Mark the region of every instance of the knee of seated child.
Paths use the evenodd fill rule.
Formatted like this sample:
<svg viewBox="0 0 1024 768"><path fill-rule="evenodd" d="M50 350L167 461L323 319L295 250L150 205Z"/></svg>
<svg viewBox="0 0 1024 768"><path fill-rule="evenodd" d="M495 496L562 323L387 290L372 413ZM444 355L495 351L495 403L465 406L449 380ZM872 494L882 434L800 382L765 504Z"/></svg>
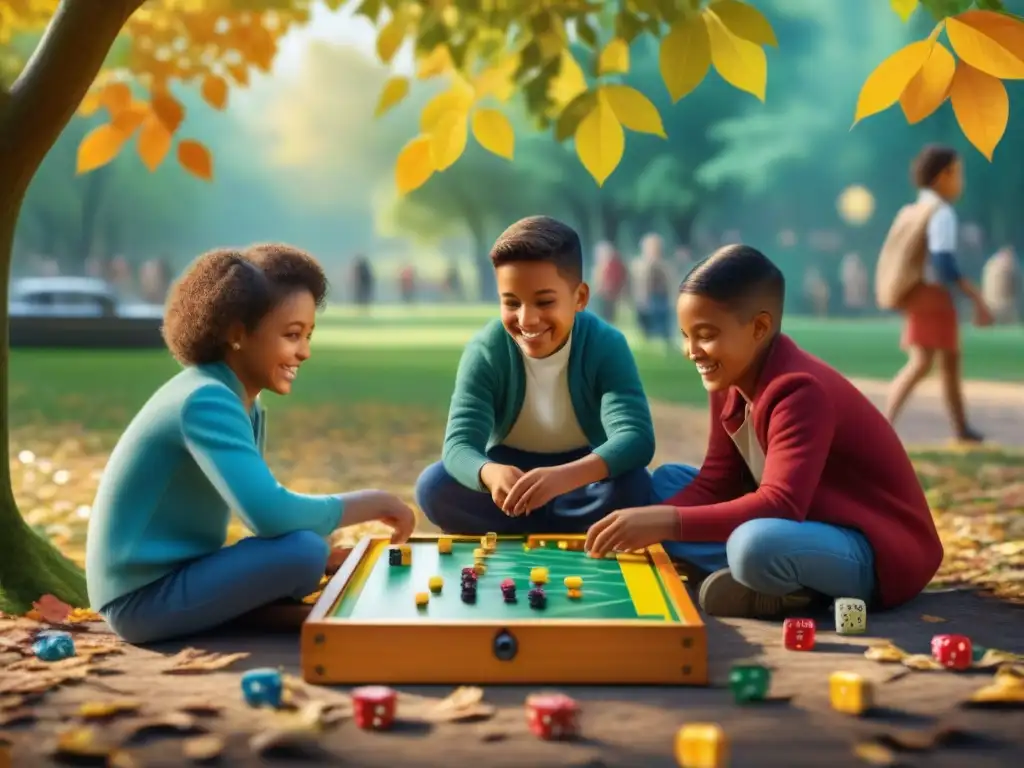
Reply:
<svg viewBox="0 0 1024 768"><path fill-rule="evenodd" d="M770 518L763 518L749 521L738 526L729 537L726 544L726 554L730 570L737 581L755 590L762 591L761 585L766 582L770 583L767 574L774 558L780 555L786 543L784 527L788 521Z"/></svg>
<svg viewBox="0 0 1024 768"><path fill-rule="evenodd" d="M448 473L442 462L436 462L423 470L417 480L414 492L416 503L430 521L437 524L434 518L434 511L438 499L450 485L456 482Z"/></svg>
<svg viewBox="0 0 1024 768"><path fill-rule="evenodd" d="M296 582L296 587L311 583L317 584L325 571L328 557L330 553L330 546L324 538L312 531L300 530L281 537L281 542L287 545L277 564L282 571L281 578Z"/></svg>

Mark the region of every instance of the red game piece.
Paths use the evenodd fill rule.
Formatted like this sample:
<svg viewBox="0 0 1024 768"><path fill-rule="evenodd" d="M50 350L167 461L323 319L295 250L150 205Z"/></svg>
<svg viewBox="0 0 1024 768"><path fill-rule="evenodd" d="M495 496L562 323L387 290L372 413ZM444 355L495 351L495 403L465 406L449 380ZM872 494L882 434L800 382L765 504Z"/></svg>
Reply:
<svg viewBox="0 0 1024 768"><path fill-rule="evenodd" d="M353 704L355 722L358 727L367 730L386 730L391 727L395 717L397 696L396 692L390 688L383 686L367 686L353 690L351 696Z"/></svg>
<svg viewBox="0 0 1024 768"><path fill-rule="evenodd" d="M528 723L531 731L538 737L546 740L568 739L576 737L579 731L579 724L578 720L579 708L574 700L562 694L533 694L527 698L526 703Z"/></svg>
<svg viewBox="0 0 1024 768"><path fill-rule="evenodd" d="M931 643L932 655L934 659L947 668L959 670L967 669L972 665L973 659L972 641L967 637L962 635L948 634L940 634L933 637Z"/></svg>
<svg viewBox="0 0 1024 768"><path fill-rule="evenodd" d="M508 589L514 590L516 586L515 582L512 578L507 578L502 581L499 588L503 591L510 590Z"/></svg>
<svg viewBox="0 0 1024 768"><path fill-rule="evenodd" d="M789 650L808 651L814 649L816 627L815 620L806 618L786 618L783 623L783 638L785 648Z"/></svg>

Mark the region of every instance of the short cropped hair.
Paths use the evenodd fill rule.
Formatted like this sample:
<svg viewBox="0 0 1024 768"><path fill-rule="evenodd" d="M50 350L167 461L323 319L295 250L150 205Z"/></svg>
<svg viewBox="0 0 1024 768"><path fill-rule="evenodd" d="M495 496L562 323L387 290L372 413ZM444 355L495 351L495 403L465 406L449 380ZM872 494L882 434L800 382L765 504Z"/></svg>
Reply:
<svg viewBox="0 0 1024 768"><path fill-rule="evenodd" d="M183 365L200 365L223 360L229 329L238 322L248 331L254 330L259 323L281 300L298 291L311 292L318 309L324 307L329 283L322 268L312 256L288 245L271 243L255 245L241 250L226 248L209 251L194 261L173 285L167 300L162 331L164 340L172 355Z"/></svg>
<svg viewBox="0 0 1024 768"><path fill-rule="evenodd" d="M921 189L931 187L940 174L956 162L960 156L953 147L937 144L927 144L919 153L913 161L911 170L912 180L915 186Z"/></svg>
<svg viewBox="0 0 1024 768"><path fill-rule="evenodd" d="M751 320L758 312L767 311L771 313L777 327L780 322L785 298L785 278L780 269L764 254L751 246L736 244L723 247L692 269L680 285L680 293L701 295L727 306L745 320Z"/></svg>
<svg viewBox="0 0 1024 768"><path fill-rule="evenodd" d="M519 220L507 228L498 238L491 249L490 258L495 268L504 264L525 261L553 263L562 275L579 283L583 278L583 264L582 247L578 233L570 226L551 217L543 216L533 216Z"/></svg>

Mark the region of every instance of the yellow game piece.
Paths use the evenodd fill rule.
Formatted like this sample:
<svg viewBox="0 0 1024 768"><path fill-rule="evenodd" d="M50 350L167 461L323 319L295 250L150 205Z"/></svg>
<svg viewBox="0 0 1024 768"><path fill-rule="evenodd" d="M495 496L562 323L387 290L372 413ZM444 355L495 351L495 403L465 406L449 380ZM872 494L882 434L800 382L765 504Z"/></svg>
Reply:
<svg viewBox="0 0 1024 768"><path fill-rule="evenodd" d="M568 550L569 546L568 542L566 541L558 541L557 547L561 550Z"/></svg>
<svg viewBox="0 0 1024 768"><path fill-rule="evenodd" d="M476 548L473 552L474 559L480 560L484 559L486 555L486 551L482 548Z"/></svg>
<svg viewBox="0 0 1024 768"><path fill-rule="evenodd" d="M474 564L473 568L477 575L480 576L484 575L486 572L486 566L481 562L479 562Z"/></svg>
<svg viewBox="0 0 1024 768"><path fill-rule="evenodd" d="M543 567L535 567L531 569L530 576L530 581L537 584L544 584L548 583L549 577L548 569Z"/></svg>
<svg viewBox="0 0 1024 768"><path fill-rule="evenodd" d="M434 576L429 579L428 585L430 590L435 593L440 593L443 587L443 578L439 576Z"/></svg>
<svg viewBox="0 0 1024 768"><path fill-rule="evenodd" d="M567 594L568 598L573 599L580 599L582 596L582 590L578 589L568 589Z"/></svg>
<svg viewBox="0 0 1024 768"><path fill-rule="evenodd" d="M582 588L583 584L583 579L579 576L567 576L564 580L564 585L567 589L574 590L578 590Z"/></svg>
<svg viewBox="0 0 1024 768"><path fill-rule="evenodd" d="M837 711L858 716L873 706L874 693L872 683L856 673L838 671L831 674L829 679L830 701L833 708Z"/></svg>
<svg viewBox="0 0 1024 768"><path fill-rule="evenodd" d="M438 550L440 554L451 554L452 550L452 539L448 537L442 537L438 539Z"/></svg>
<svg viewBox="0 0 1024 768"><path fill-rule="evenodd" d="M411 547L407 545L403 545L400 547L401 557L401 562L403 566L411 565Z"/></svg>
<svg viewBox="0 0 1024 768"><path fill-rule="evenodd" d="M416 605L420 607L426 606L429 601L429 594L426 592L418 592L415 597Z"/></svg>
<svg viewBox="0 0 1024 768"><path fill-rule="evenodd" d="M488 532L483 538L483 545L486 550L491 551L496 550L497 542L497 534L493 532Z"/></svg>
<svg viewBox="0 0 1024 768"><path fill-rule="evenodd" d="M675 745L675 755L680 768L724 768L728 761L728 741L722 728L716 724L707 724L695 723L682 726L677 733Z"/></svg>

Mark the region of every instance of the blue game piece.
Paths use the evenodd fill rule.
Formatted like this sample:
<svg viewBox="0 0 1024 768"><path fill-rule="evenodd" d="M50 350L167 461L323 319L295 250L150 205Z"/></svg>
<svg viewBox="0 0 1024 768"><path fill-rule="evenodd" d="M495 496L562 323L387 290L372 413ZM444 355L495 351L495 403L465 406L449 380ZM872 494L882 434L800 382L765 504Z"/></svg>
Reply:
<svg viewBox="0 0 1024 768"><path fill-rule="evenodd" d="M72 657L76 655L73 637L66 631L47 630L40 633L32 646L35 656L44 661L53 662Z"/></svg>
<svg viewBox="0 0 1024 768"><path fill-rule="evenodd" d="M280 707L283 693L283 684L280 672L276 669L270 668L258 668L247 671L243 675L241 683L243 695L248 705L253 707L268 706L275 708Z"/></svg>

